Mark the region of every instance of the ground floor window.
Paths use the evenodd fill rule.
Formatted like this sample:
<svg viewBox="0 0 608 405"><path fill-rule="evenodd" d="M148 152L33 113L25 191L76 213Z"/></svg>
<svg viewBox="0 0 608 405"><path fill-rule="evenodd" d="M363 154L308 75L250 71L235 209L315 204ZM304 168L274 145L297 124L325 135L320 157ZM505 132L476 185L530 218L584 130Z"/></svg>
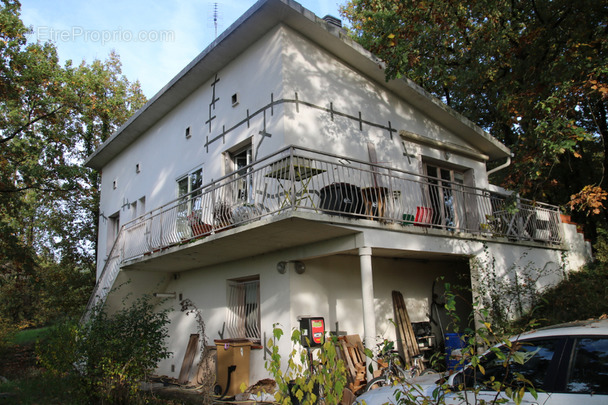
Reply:
<svg viewBox="0 0 608 405"><path fill-rule="evenodd" d="M260 327L260 285L258 276L248 278L244 279L230 280L228 284L228 292L227 313L226 328L230 338L240 338L249 339L258 342L261 340Z"/></svg>

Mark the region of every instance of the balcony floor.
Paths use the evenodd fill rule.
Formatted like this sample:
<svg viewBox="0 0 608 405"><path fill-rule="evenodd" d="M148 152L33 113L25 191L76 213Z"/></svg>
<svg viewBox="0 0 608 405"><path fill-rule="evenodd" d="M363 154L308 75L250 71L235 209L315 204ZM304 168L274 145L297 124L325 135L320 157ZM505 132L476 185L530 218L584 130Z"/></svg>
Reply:
<svg viewBox="0 0 608 405"><path fill-rule="evenodd" d="M174 246L158 251L124 262L122 268L126 270L139 270L169 272L179 272L259 255L275 251L356 234L357 230L320 221L308 219L306 214L294 216L293 213L284 213L249 223L235 228L229 229L183 244Z"/></svg>
<svg viewBox="0 0 608 405"><path fill-rule="evenodd" d="M335 253L357 255L358 251L354 236L368 229L384 232L398 232L401 236L405 233L410 234L410 239L420 235L433 238L468 239L471 235L455 234L442 230L426 228L390 226L374 221L346 218L338 216L295 211L291 211L265 218L195 240L176 245L125 261L121 267L125 270L137 270L167 272L180 272L251 257L296 247L322 245L321 249L309 249L310 256L314 257L317 251L331 250ZM415 259L420 260L430 259L448 261L463 259L463 255L445 252L427 251L423 248L415 250L373 247L374 256Z"/></svg>

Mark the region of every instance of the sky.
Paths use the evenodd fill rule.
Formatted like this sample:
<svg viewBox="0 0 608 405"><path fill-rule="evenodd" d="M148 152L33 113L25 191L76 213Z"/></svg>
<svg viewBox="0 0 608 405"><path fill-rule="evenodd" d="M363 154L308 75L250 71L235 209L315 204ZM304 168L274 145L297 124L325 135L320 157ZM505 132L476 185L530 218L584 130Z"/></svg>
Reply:
<svg viewBox="0 0 608 405"><path fill-rule="evenodd" d="M131 81L139 80L145 95L150 98L157 92L215 39L214 14L217 6L217 30L218 36L254 4L254 0L88 0L21 0L21 17L24 23L32 29L29 40L42 42L51 41L56 45L61 61L71 60L75 66L84 61L89 63L96 59L105 60L113 50L118 54L122 63L122 73ZM347 0L302 0L298 2L321 18L330 14L339 18L339 6Z"/></svg>

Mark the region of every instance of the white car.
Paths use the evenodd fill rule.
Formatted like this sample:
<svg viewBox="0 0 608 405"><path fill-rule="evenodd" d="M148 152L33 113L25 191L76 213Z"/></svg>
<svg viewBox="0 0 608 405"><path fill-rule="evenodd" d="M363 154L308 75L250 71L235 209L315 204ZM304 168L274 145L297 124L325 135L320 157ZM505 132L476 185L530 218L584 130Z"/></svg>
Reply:
<svg viewBox="0 0 608 405"><path fill-rule="evenodd" d="M407 391L421 402L425 395L431 399L433 391L441 393L446 404L473 404L482 402L493 403L497 399L506 398L503 393L497 398L497 392L484 384L493 377L495 381L504 381L515 387L522 386L515 376L519 373L532 383L537 392L537 399L527 389L521 404L551 405L608 404L608 320L589 320L548 327L525 333L511 339L518 346L518 352L523 354L526 361L522 364L511 360L508 367L490 350L482 357L481 364L485 370L484 376L477 371L477 379L473 375L473 367L467 367L449 376L446 381L443 375L438 374L421 376L410 383L391 387L383 387L366 392L357 398L356 403L371 405L409 403L402 401ZM437 390L442 378L449 388L447 391ZM473 386L480 389L476 396L473 391ZM509 348L499 347L507 353ZM457 389L466 385L467 389ZM514 403L510 400L506 403Z"/></svg>

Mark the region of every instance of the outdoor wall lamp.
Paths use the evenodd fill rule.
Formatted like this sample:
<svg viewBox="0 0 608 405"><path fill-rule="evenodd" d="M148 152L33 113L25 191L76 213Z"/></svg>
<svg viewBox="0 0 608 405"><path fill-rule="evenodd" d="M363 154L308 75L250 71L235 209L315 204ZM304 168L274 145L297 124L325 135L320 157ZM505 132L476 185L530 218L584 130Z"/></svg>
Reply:
<svg viewBox="0 0 608 405"><path fill-rule="evenodd" d="M298 274L303 274L305 271L305 265L303 262L299 261L281 261L277 263L277 271L281 274L285 274L287 270L287 263L293 263L294 265L295 272Z"/></svg>
<svg viewBox="0 0 608 405"><path fill-rule="evenodd" d="M305 271L305 265L303 262L299 261L295 261L294 263L294 267L297 274L303 274Z"/></svg>
<svg viewBox="0 0 608 405"><path fill-rule="evenodd" d="M176 293L174 292L170 293L154 293L153 296L159 298L176 298Z"/></svg>
<svg viewBox="0 0 608 405"><path fill-rule="evenodd" d="M287 262L283 261L281 261L277 263L277 271L281 274L285 274L286 272L286 268Z"/></svg>

